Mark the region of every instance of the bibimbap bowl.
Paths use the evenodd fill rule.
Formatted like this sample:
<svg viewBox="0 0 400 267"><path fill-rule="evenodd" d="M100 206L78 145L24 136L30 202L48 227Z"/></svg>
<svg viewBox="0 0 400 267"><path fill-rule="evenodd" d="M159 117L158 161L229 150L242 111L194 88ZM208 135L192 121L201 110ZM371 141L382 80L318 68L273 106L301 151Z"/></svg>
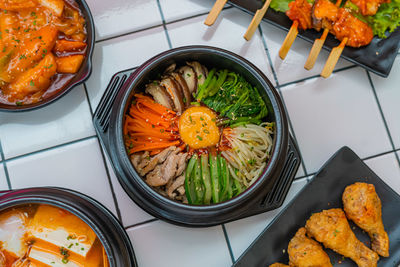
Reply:
<svg viewBox="0 0 400 267"><path fill-rule="evenodd" d="M96 235L103 247L110 267L131 266L137 266L136 259L128 236L123 227L111 212L97 201L81 193L63 188L42 187L40 188L33 188L4 191L0 191L0 215L17 209L21 207L30 207L36 205L50 207L66 211L80 219L90 227ZM72 250L76 242L79 242L79 237L68 236L67 240L62 239L58 242L67 242L73 244L65 247ZM5 234L7 237L7 230L3 229L3 239ZM27 213L22 217L28 217ZM35 241L30 245L35 245ZM50 222L51 226L54 223ZM40 232L45 230L38 230ZM16 237L17 233L13 236ZM73 223L71 225L77 225Z"/></svg>
<svg viewBox="0 0 400 267"><path fill-rule="evenodd" d="M149 60L142 65L124 81L116 79L110 83L112 88L118 82L123 84L114 100L110 93L106 92L96 112L95 125L102 141L112 161L114 169L122 186L130 197L141 207L154 216L175 224L190 226L210 226L234 220L256 214L266 210L259 207L265 204L266 198L286 168L285 164L288 154L289 138L287 117L278 93L271 83L261 71L247 60L231 52L222 49L206 46L188 46L169 50L158 55ZM247 189L236 196L221 203L206 205L191 205L172 200L160 194L146 183L132 164L128 150L125 145L124 126L126 115L137 93L144 93L145 85L152 81L159 79L161 74L170 66L174 64L181 66L191 61L198 61L210 70L214 67L218 69L228 69L241 75L245 80L258 89L259 93L266 104L268 111L266 121L274 123L272 147L269 158L264 169L258 179L253 182ZM100 119L99 113L110 108L110 114ZM99 129L98 124L107 125L105 128ZM299 167L297 163L294 171ZM96 122L98 118L100 122Z"/></svg>

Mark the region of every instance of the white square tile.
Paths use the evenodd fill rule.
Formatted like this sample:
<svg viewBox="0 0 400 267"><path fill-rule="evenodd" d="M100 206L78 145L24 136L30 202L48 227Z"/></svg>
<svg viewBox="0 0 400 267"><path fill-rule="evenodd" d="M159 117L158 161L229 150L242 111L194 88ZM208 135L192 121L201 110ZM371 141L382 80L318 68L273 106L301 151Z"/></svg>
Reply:
<svg viewBox="0 0 400 267"><path fill-rule="evenodd" d="M399 116L400 112L400 92L399 88L400 80L400 56L397 56L397 59L395 61L390 74L386 79L371 73L371 77L379 100L393 140L394 144L396 148L400 148L400 120Z"/></svg>
<svg viewBox="0 0 400 267"><path fill-rule="evenodd" d="M162 27L152 29L148 30L110 40L96 44L93 61L93 71L91 77L86 83L89 96L93 109L95 109L98 104L105 89L112 76L117 72L127 69L139 66L147 60L159 53L168 49L168 43L166 39L165 33Z"/></svg>
<svg viewBox="0 0 400 267"><path fill-rule="evenodd" d="M61 99L54 103L38 110L20 113L0 113L0 136L4 152L5 158L9 158L39 150L72 141L94 135L95 133L93 126L89 107L84 90L82 85L75 88Z"/></svg>
<svg viewBox="0 0 400 267"><path fill-rule="evenodd" d="M161 16L156 0L137 0L133 1L129 0L114 0L110 1L86 0L91 10L94 19L96 30L97 39L102 39L135 31L156 25L160 25L162 23Z"/></svg>
<svg viewBox="0 0 400 267"><path fill-rule="evenodd" d="M221 226L206 228L188 228L180 227L160 221L157 221L133 228L127 230L131 240L139 266L143 267L166 266L187 267L185 266L198 267L227 267L232 265L227 244Z"/></svg>
<svg viewBox="0 0 400 267"><path fill-rule="evenodd" d="M211 9L215 2L215 0L160 0L160 5L161 5L165 21L168 22L188 17L194 16L199 14L208 13Z"/></svg>
<svg viewBox="0 0 400 267"><path fill-rule="evenodd" d="M8 188L7 179L5 173L4 167L3 163L0 163L0 191L6 190L10 189Z"/></svg>
<svg viewBox="0 0 400 267"><path fill-rule="evenodd" d="M290 82L320 74L324 66L330 52L327 52L323 48L312 70L308 71L303 67L307 59L312 46L312 44L301 39L302 38L297 37L285 59L283 61L279 56L279 50L287 34L287 32L263 21L261 24L264 38L265 38L273 66L280 84L284 84ZM351 65L348 61L340 58L335 68L336 69Z"/></svg>
<svg viewBox="0 0 400 267"><path fill-rule="evenodd" d="M68 188L89 195L104 205L116 215L116 211L110 185L106 172L97 139L93 138L88 140L46 151L9 161L7 165L12 187L14 189L30 187L52 186Z"/></svg>
<svg viewBox="0 0 400 267"><path fill-rule="evenodd" d="M117 199L118 205L121 215L122 222L125 227L129 227L129 226L143 222L155 218L149 214L137 205L133 201L127 194L119 182L116 176L112 166L110 162L106 156L107 166L111 177L111 181L114 189L115 195Z"/></svg>
<svg viewBox="0 0 400 267"><path fill-rule="evenodd" d="M307 183L307 178L298 180L294 181L290 189L287 197L283 205L278 209L257 215L229 223L225 225L230 242L233 252L236 261L240 256L252 243L259 235L271 222L285 207L297 194Z"/></svg>
<svg viewBox="0 0 400 267"><path fill-rule="evenodd" d="M222 11L215 24L211 28L203 24L206 15L170 24L167 25L168 31L173 47L178 47L188 45L204 45L213 46L225 49L240 55L254 64L262 71L263 71L273 84L275 84L268 60L262 40L258 30L250 41L246 41L243 36L252 18L249 14L243 12L235 8Z"/></svg>
<svg viewBox="0 0 400 267"><path fill-rule="evenodd" d="M333 74L329 79L316 78L284 87L282 89L286 104L308 174L318 170L326 160L342 146L347 145L363 158L391 150L389 139L365 71L359 67Z"/></svg>
<svg viewBox="0 0 400 267"><path fill-rule="evenodd" d="M385 155L366 160L365 162L380 178L399 194L400 194L400 167L394 153L390 153Z"/></svg>

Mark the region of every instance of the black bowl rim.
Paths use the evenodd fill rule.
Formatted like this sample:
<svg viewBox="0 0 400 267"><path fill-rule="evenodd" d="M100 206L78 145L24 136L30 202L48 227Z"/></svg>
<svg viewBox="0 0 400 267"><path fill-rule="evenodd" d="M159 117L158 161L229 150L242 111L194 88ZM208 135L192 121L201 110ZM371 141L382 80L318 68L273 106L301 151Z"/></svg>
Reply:
<svg viewBox="0 0 400 267"><path fill-rule="evenodd" d="M63 192L72 195L90 203L98 208L107 218L111 220L123 240L127 242L128 246L128 250L132 253L134 267L137 266L136 259L131 242L125 230L119 221L111 211L102 204L93 198L85 194L71 189L56 187L33 187L31 188L25 188L0 191L0 212L4 210L22 205L33 204L45 204L53 206L69 211L87 224L95 233L100 240L106 252L111 267L116 267L112 261L110 261L111 247L106 237L108 233L104 233L104 231L100 230L99 223L95 222L86 215L86 214L75 207L70 206L64 202L64 200L58 196L45 195L47 194ZM24 196L24 194L28 194L30 196Z"/></svg>
<svg viewBox="0 0 400 267"><path fill-rule="evenodd" d="M80 69L87 67L87 72L78 80L65 87L65 88L52 96L41 101L35 103L24 105L19 106L15 105L2 104L0 107L0 111L9 112L24 112L39 109L48 105L56 101L65 95L77 86L85 82L90 76L92 72L92 59L95 43L95 31L94 20L92 14L88 5L85 0L75 0L80 7L82 12L86 12L87 16L86 27L91 29L92 33L92 39L85 41L89 44L91 44L87 46L91 48L86 53L87 60L86 64L81 66Z"/></svg>
<svg viewBox="0 0 400 267"><path fill-rule="evenodd" d="M261 70L246 59L241 56L227 50L210 46L194 45L175 48L165 51L153 57L144 63L134 72L129 81L128 89L123 92L122 100L118 104L113 106L112 114L116 115L110 120L115 122L118 125L110 124L111 128L115 127L117 132L116 139L111 138L110 143L120 149L115 156L121 161L123 166L128 166L130 179L134 179L140 187L146 194L155 198L155 200L166 205L172 205L182 210L199 212L204 211L215 211L231 207L234 203L239 204L248 200L249 195L255 196L258 191L261 190L266 178L270 176L274 172L280 156L284 139L288 139L283 136L285 132L287 117L278 93L273 85ZM127 154L123 139L122 127L118 126L123 120L125 106L130 97L135 85L134 83L151 71L145 71L156 66L165 60L171 59L178 54L189 53L192 52L203 52L216 54L227 58L247 69L264 87L260 90L265 90L271 103L274 108L277 128L274 146L271 156L263 172L260 176L252 185L239 195L224 202L208 205L191 205L180 203L163 196L155 191L149 186L145 182L138 174L132 165Z"/></svg>

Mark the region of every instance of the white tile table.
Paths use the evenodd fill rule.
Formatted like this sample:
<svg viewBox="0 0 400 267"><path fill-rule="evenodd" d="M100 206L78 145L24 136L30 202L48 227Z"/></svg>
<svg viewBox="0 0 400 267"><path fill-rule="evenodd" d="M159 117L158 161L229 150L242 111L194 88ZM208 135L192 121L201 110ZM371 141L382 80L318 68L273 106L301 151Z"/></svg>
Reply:
<svg viewBox="0 0 400 267"><path fill-rule="evenodd" d="M263 21L251 42L245 42L242 36L251 20L251 16L229 5L225 7L214 26L208 29L203 22L214 0L87 0L95 19L97 41L94 54L94 68L90 79L83 85L77 87L60 100L40 110L19 114L0 113L0 190L49 185L65 187L78 190L97 199L118 216L130 236L140 266L172 266L176 267L197 266L219 267L230 266L308 181L319 168L336 150L345 145L351 146L383 180L400 194L400 87L400 56L398 56L390 76L385 79L372 74L341 59L336 67L336 72L328 79L320 78L319 74L327 57L327 52L323 51L312 71L308 72L302 68L311 45L301 40L296 40L285 61L281 61L277 54L286 33ZM178 227L156 219L134 204L120 186L111 166L100 145L91 123L92 115L113 73L124 69L136 67L152 56L167 49L190 44L204 44L228 49L241 55L256 64L276 86L282 96L290 118L291 131L299 145L303 161L283 206L279 209L219 226L203 229L193 229Z"/></svg>

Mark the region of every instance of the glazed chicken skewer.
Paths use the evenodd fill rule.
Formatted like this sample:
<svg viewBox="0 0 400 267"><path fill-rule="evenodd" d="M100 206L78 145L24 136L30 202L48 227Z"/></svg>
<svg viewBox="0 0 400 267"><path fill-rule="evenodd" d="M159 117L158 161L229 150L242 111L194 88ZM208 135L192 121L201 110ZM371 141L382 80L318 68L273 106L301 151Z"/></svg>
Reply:
<svg viewBox="0 0 400 267"><path fill-rule="evenodd" d="M312 69L315 64L315 63L322 48L327 36L329 32L329 28L325 28L320 38L315 40L312 47L309 55L304 66L304 68L308 70ZM335 4L338 8L343 0L337 0L336 4Z"/></svg>
<svg viewBox="0 0 400 267"><path fill-rule="evenodd" d="M293 22L293 23L279 51L279 55L281 59L284 59L297 36L298 32L298 28L304 30L312 28L311 16L311 12L312 6L307 0L296 0L289 3L289 9L286 14Z"/></svg>
<svg viewBox="0 0 400 267"><path fill-rule="evenodd" d="M328 0L316 0L313 6L312 15L314 28L318 30L323 28L328 29L330 33L334 35L337 39L341 41L340 45L332 49L327 61L321 73L322 77L326 78L330 76L345 46L358 47L368 45L371 41L373 37L373 30L364 22L363 22L352 15L344 8L340 8L332 3Z"/></svg>

